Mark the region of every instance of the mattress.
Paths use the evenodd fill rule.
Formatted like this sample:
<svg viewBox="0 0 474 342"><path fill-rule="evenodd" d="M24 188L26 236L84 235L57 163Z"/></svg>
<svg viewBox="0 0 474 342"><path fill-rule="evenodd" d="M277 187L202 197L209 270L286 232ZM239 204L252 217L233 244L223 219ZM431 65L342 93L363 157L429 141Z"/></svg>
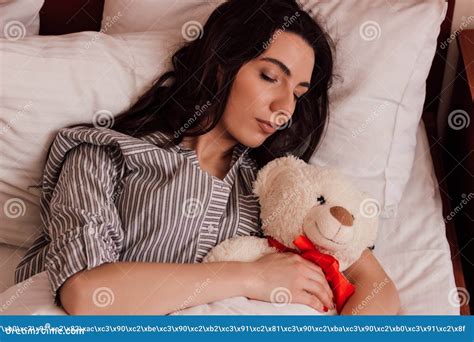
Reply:
<svg viewBox="0 0 474 342"><path fill-rule="evenodd" d="M445 232L441 200L434 171L424 124L421 122L418 128L415 160L409 181L402 198L397 218L381 218L378 236L374 253L399 290L402 308L400 314L405 315L459 315L460 311L453 298L457 295L449 246ZM0 314L65 314L63 310L51 306L47 277L44 272L13 287L13 274L15 266L26 250L0 244L0 291L4 291L0 296ZM235 314L243 314L237 310Z"/></svg>

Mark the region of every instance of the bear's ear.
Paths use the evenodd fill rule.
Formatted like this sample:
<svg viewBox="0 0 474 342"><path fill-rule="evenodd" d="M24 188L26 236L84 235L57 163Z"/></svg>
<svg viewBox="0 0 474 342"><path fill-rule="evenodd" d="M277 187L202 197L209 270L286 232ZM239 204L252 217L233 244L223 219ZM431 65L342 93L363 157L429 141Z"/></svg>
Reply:
<svg viewBox="0 0 474 342"><path fill-rule="evenodd" d="M261 197L266 189L278 178L286 174L295 175L305 167L306 163L302 160L292 155L275 159L263 167L258 173L257 178L253 184L253 191L255 195Z"/></svg>

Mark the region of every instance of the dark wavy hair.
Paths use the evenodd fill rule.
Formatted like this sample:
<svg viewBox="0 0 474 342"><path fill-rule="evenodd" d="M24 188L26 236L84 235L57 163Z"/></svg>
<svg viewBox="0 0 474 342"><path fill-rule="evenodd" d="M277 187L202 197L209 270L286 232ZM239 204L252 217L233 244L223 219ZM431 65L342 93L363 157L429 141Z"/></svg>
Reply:
<svg viewBox="0 0 474 342"><path fill-rule="evenodd" d="M282 31L291 32L301 36L315 51L315 63L310 82L310 89L298 101L289 126L283 130L278 130L260 146L251 150L250 154L260 168L275 158L290 154L296 155L307 162L316 149L322 137L329 117L328 98L328 90L332 84L333 70L332 40L307 12L302 10L294 0L230 0L215 8L203 28L200 38L187 43L177 50L172 57L173 70L163 73L142 96L128 109L117 116L111 128L115 130L138 138L157 130L174 135L173 142L179 144L185 136L198 136L206 133L214 128L222 117L236 74L245 63L256 58L264 52L272 36ZM209 102L200 116L196 119L196 107ZM175 135L185 124L187 128L182 134Z"/></svg>

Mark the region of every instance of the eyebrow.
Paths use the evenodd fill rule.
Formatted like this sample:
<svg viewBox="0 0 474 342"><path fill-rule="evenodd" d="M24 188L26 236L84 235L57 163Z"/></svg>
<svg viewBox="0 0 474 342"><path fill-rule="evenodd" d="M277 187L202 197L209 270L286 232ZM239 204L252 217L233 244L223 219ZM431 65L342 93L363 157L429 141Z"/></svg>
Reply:
<svg viewBox="0 0 474 342"><path fill-rule="evenodd" d="M269 62L274 64L280 67L280 68L287 76L291 76L292 75L290 70L284 63L277 59L269 57L262 57L261 60ZM302 82L297 85L300 85L309 88L310 86L308 82Z"/></svg>

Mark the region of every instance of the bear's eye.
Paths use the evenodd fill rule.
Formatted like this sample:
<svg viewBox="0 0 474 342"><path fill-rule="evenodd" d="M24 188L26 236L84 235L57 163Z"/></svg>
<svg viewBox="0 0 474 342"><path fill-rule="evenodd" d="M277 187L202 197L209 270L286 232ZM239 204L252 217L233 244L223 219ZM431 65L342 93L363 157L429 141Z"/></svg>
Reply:
<svg viewBox="0 0 474 342"><path fill-rule="evenodd" d="M325 198L323 197L325 196L321 196L317 198L317 201L320 202L321 205L325 204L326 202Z"/></svg>

